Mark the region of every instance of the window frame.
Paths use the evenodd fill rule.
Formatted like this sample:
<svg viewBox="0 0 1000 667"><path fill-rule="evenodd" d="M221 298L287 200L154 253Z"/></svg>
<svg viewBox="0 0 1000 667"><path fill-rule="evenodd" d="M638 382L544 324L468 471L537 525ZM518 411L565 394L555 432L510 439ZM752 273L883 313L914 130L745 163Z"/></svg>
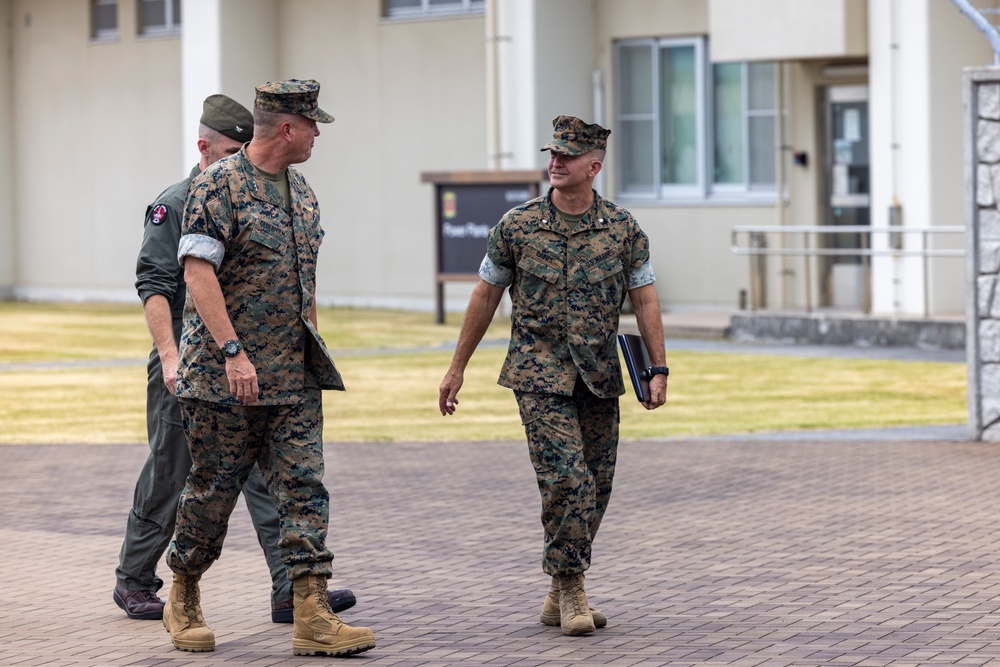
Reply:
<svg viewBox="0 0 1000 667"><path fill-rule="evenodd" d="M181 0L137 0L136 9L137 35L141 37L158 37L179 35L181 31ZM164 24L147 25L143 24L145 5L150 2L164 2L165 20Z"/></svg>
<svg viewBox="0 0 1000 667"><path fill-rule="evenodd" d="M618 196L632 200L666 203L720 200L728 201L777 202L777 164L770 184L753 182L751 171L751 144L750 121L752 117L770 117L775 122L780 111L772 101L770 109L749 109L749 62L740 62L740 124L743 142L741 159L743 173L741 182L719 183L715 181L716 156L715 77L714 64L710 61L707 37L702 36L681 38L648 38L619 40L614 43L615 101L615 128L621 137L629 136L622 128L630 122L651 121L654 147L651 166L652 185L639 185L625 182L627 144L619 143L616 149L618 167L616 174ZM663 182L663 114L664 92L661 71L663 49L694 46L696 161L697 172L694 184L671 184ZM625 89L636 84L625 77L622 49L648 46L651 60L651 108L644 113L623 113ZM776 79L772 77L772 86L776 85Z"/></svg>
<svg viewBox="0 0 1000 667"><path fill-rule="evenodd" d="M119 5L118 0L91 0L90 5L90 37L93 42L101 42L114 41L118 39L120 30L119 23ZM96 23L96 11L99 6L110 6L114 8L114 28L99 28Z"/></svg>
<svg viewBox="0 0 1000 667"><path fill-rule="evenodd" d="M485 14L486 0L452 0L444 4L433 5L431 0L419 0L419 8L394 8L390 7L389 0L383 0L382 5L382 20L397 20L418 19L473 16Z"/></svg>

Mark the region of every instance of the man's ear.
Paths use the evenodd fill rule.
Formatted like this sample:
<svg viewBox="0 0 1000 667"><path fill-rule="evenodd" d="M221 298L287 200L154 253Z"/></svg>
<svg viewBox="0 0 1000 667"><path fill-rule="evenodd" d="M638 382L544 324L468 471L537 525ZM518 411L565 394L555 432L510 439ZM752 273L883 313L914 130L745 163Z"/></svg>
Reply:
<svg viewBox="0 0 1000 667"><path fill-rule="evenodd" d="M208 157L209 153L208 154L210 144L208 140L204 138L199 138L197 141L197 145L199 152L203 156Z"/></svg>
<svg viewBox="0 0 1000 667"><path fill-rule="evenodd" d="M603 162L596 160L592 160L591 162L589 175L591 178L595 177L601 170L603 166Z"/></svg>

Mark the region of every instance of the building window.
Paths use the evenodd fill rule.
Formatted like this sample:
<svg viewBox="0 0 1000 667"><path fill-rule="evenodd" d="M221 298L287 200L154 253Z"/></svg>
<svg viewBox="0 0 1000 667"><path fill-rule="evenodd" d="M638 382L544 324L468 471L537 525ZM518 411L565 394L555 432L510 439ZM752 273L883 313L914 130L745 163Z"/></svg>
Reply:
<svg viewBox="0 0 1000 667"><path fill-rule="evenodd" d="M723 195L746 195L760 191L773 196L775 188L775 138L774 65L770 63L732 63L709 65L704 39L665 39L622 42L616 45L617 111L619 171L619 191L625 195L665 200L699 198Z"/></svg>
<svg viewBox="0 0 1000 667"><path fill-rule="evenodd" d="M424 17L463 14L480 14L485 12L485 0L384 0L383 16L390 18L420 18Z"/></svg>
<svg viewBox="0 0 1000 667"><path fill-rule="evenodd" d="M167 35L179 33L181 22L181 0L139 0L139 35Z"/></svg>
<svg viewBox="0 0 1000 667"><path fill-rule="evenodd" d="M117 0L92 0L91 5L91 37L96 40L112 40L117 38L118 34Z"/></svg>

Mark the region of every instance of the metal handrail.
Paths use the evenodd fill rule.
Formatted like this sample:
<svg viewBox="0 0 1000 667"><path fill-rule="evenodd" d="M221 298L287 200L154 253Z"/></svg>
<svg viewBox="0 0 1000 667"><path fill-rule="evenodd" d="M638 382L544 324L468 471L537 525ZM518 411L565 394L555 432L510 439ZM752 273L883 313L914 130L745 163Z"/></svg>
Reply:
<svg viewBox="0 0 1000 667"><path fill-rule="evenodd" d="M889 256L912 257L964 257L965 249L933 249L907 250L892 248L882 249L862 248L854 249L846 248L794 248L740 247L737 242L738 233L827 234L856 233L869 235L878 233L897 234L918 234L922 235L948 233L965 233L965 227L955 225L924 228L886 227L873 227L866 225L781 226L775 225L740 225L733 227L731 235L731 250L733 254L744 255L831 256Z"/></svg>
<svg viewBox="0 0 1000 667"><path fill-rule="evenodd" d="M965 257L965 248L927 248L927 236L934 234L965 234L966 228L961 225L944 225L922 228L905 227L900 225L877 227L866 225L818 225L814 226L796 225L738 225L731 228L731 250L732 254L761 257L772 256L798 256L807 257L830 256L845 256L866 258L887 256L892 257L915 257L923 259L924 303L924 318L929 314L927 260L931 257ZM752 245L754 235L773 234L803 234L803 246L794 248L773 248L757 245L740 246L737 239L741 233L748 234ZM810 247L809 235L853 234L863 234L862 248L836 248ZM763 294L757 294L753 288L762 285L757 263L750 260L751 310L756 310L763 301ZM920 234L923 239L923 249L907 250L902 248L902 235ZM812 312L811 276L810 261L805 261L805 282L806 312ZM890 248L871 249L871 239L874 234L890 234ZM863 312L870 313L870 285L866 284Z"/></svg>

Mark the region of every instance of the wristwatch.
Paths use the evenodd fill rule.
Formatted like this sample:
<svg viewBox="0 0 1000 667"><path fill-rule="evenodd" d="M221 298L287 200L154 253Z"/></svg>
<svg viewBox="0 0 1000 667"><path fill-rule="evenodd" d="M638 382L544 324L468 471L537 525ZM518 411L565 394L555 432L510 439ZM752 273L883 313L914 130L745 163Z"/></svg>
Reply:
<svg viewBox="0 0 1000 667"><path fill-rule="evenodd" d="M652 379L653 376L661 374L665 376L669 376L669 368L664 366L658 366L656 367L648 367L644 369L641 373L643 379L648 380Z"/></svg>
<svg viewBox="0 0 1000 667"><path fill-rule="evenodd" d="M221 350L226 357L236 357L243 348L239 340L235 339L232 339L225 342L221 349Z"/></svg>

